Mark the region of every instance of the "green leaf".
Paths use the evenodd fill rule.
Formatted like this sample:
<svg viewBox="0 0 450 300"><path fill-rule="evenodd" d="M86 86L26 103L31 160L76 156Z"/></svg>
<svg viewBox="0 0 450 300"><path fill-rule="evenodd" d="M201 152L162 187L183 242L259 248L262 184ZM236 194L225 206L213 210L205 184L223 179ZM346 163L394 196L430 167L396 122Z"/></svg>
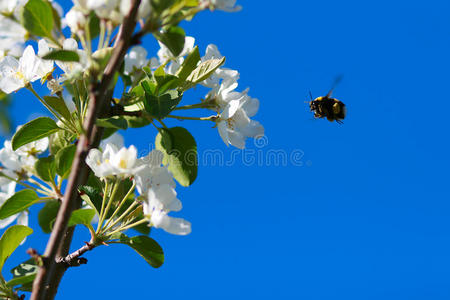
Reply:
<svg viewBox="0 0 450 300"><path fill-rule="evenodd" d="M168 91L164 94L158 96L147 93L147 91L144 87L145 93L145 97L144 106L146 111L153 117L160 120L164 119L174 108L178 105L182 98L182 93L176 90L172 90Z"/></svg>
<svg viewBox="0 0 450 300"><path fill-rule="evenodd" d="M179 78L173 75L164 73L164 69L163 66L162 66L155 70L155 71L153 75L154 80L157 84L157 88L151 93L153 94L157 93L158 95L163 94L168 90L177 88L180 81Z"/></svg>
<svg viewBox="0 0 450 300"><path fill-rule="evenodd" d="M151 122L147 118L130 116L124 116L124 119L127 121L128 127L133 128L139 128L144 127L150 124Z"/></svg>
<svg viewBox="0 0 450 300"><path fill-rule="evenodd" d="M184 81L196 68L198 63L201 59L200 54L198 48L198 46L195 46L195 47L191 52L186 58L180 68L177 72L176 75L179 79Z"/></svg>
<svg viewBox="0 0 450 300"><path fill-rule="evenodd" d="M152 82L154 81L148 77L146 77L140 81L139 84L132 88L132 89L129 95L133 100L134 101L129 101L129 103L125 103L125 106L135 105L138 102L142 102L145 97L145 94L143 86L144 84L148 90L146 91L152 94L155 94L156 92L157 87L156 82Z"/></svg>
<svg viewBox="0 0 450 300"><path fill-rule="evenodd" d="M94 209L79 209L74 211L73 211L71 216L69 220L68 227L74 226L80 224L84 225L88 227L89 227L92 220L96 213Z"/></svg>
<svg viewBox="0 0 450 300"><path fill-rule="evenodd" d="M15 286L32 282L35 278L37 273L37 270L36 273L27 275L20 277L14 278L8 281L6 284L8 287L12 287Z"/></svg>
<svg viewBox="0 0 450 300"><path fill-rule="evenodd" d="M81 198L91 206L91 208L95 209L97 214L99 215L101 210L102 200L102 196L100 191L96 188L89 186L85 185L85 186L78 187L81 194Z"/></svg>
<svg viewBox="0 0 450 300"><path fill-rule="evenodd" d="M127 127L128 125L126 120L121 117L110 117L112 118L98 119L97 118L96 124L101 127L117 129L127 129Z"/></svg>
<svg viewBox="0 0 450 300"><path fill-rule="evenodd" d="M198 65L186 79L186 81L190 82L191 84L195 84L199 83L208 78L221 66L223 65L225 61L225 57L224 57L220 59L212 59L205 61Z"/></svg>
<svg viewBox="0 0 450 300"><path fill-rule="evenodd" d="M50 153L54 155L60 150L70 145L74 141L76 137L72 134L67 131L63 130L60 130L50 136L50 141L49 146L50 144Z"/></svg>
<svg viewBox="0 0 450 300"><path fill-rule="evenodd" d="M53 13L51 4L47 1L41 0L29 0L23 8L22 13L22 24L27 31L34 35L52 38L52 31L54 23L53 17Z"/></svg>
<svg viewBox="0 0 450 300"><path fill-rule="evenodd" d="M66 62L79 62L80 58L77 52L68 50L56 50L51 52L50 52L42 57L43 59L48 60L54 60Z"/></svg>
<svg viewBox="0 0 450 300"><path fill-rule="evenodd" d="M52 226L56 218L58 211L60 207L60 201L55 200L53 201L47 201L43 208L39 211L38 216L38 222L41 228L44 233L50 233L52 230Z"/></svg>
<svg viewBox="0 0 450 300"><path fill-rule="evenodd" d="M23 211L34 204L39 202L39 198L35 191L29 189L25 189L17 192L3 203L3 204L0 208L0 219L4 219Z"/></svg>
<svg viewBox="0 0 450 300"><path fill-rule="evenodd" d="M16 267L11 270L12 276L13 274L13 279L12 279L5 284L9 287L11 287L16 286L21 284L25 284L29 283L33 281L38 271L38 266L37 266L34 258L31 258L26 261L20 264Z"/></svg>
<svg viewBox="0 0 450 300"><path fill-rule="evenodd" d="M184 30L180 27L176 26L171 26L173 27L169 27L166 31L162 32L154 33L154 36L169 49L172 54L176 57L180 55L184 47L185 39L185 34Z"/></svg>
<svg viewBox="0 0 450 300"><path fill-rule="evenodd" d="M87 20L90 32L91 39L93 39L97 37L99 35L100 31L100 20L97 16L94 11L91 11L89 17L88 15L88 20Z"/></svg>
<svg viewBox="0 0 450 300"><path fill-rule="evenodd" d="M43 180L47 182L54 182L54 179L56 175L56 169L54 156L50 156L48 157L40 158L36 161L35 165L35 169L37 173L38 176Z"/></svg>
<svg viewBox="0 0 450 300"><path fill-rule="evenodd" d="M56 123L51 118L45 117L41 117L29 122L23 126L17 131L13 137L12 142L12 146L13 150L17 150L20 147L34 141L41 139L50 135L60 130Z"/></svg>
<svg viewBox="0 0 450 300"><path fill-rule="evenodd" d="M164 253L161 247L156 241L151 238L147 236L137 236L130 238L126 237L126 235L122 234L120 239L120 243L125 244L131 247L153 267L158 269L164 262Z"/></svg>
<svg viewBox="0 0 450 300"><path fill-rule="evenodd" d="M0 270L2 269L5 261L9 257L25 238L33 232L31 228L21 225L15 225L6 229L2 236L0 240Z"/></svg>
<svg viewBox="0 0 450 300"><path fill-rule="evenodd" d="M56 173L64 178L67 178L70 173L77 146L75 145L70 145L68 146L63 148L59 150L55 156Z"/></svg>
<svg viewBox="0 0 450 300"><path fill-rule="evenodd" d="M52 96L45 96L43 97L45 101L45 102L66 120L70 120L71 118L71 114L65 103L61 98Z"/></svg>
<svg viewBox="0 0 450 300"><path fill-rule="evenodd" d="M175 0L151 0L151 6L154 12L155 11L158 15L160 14L165 10L168 8L170 8L175 2Z"/></svg>
<svg viewBox="0 0 450 300"><path fill-rule="evenodd" d="M162 129L156 137L155 143L156 149L162 151L164 155L163 164L168 165L168 169L173 173L174 177L181 185L186 187L191 185L196 180L198 168L197 147L194 137L184 128L180 127L174 127L167 129Z"/></svg>

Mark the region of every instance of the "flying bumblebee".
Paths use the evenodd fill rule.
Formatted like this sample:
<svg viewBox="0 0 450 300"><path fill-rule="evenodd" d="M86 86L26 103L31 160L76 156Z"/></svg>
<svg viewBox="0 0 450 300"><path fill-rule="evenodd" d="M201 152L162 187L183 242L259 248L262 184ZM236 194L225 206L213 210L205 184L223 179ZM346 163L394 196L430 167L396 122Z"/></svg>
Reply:
<svg viewBox="0 0 450 300"><path fill-rule="evenodd" d="M334 98L331 98L331 95L335 87L341 79L341 77L338 77L332 87L326 96L317 97L314 100L310 91L310 96L311 100L309 103L311 111L314 112L314 118L326 118L331 122L335 121L340 124L342 124L342 121L345 117L347 112L346 107L344 103Z"/></svg>

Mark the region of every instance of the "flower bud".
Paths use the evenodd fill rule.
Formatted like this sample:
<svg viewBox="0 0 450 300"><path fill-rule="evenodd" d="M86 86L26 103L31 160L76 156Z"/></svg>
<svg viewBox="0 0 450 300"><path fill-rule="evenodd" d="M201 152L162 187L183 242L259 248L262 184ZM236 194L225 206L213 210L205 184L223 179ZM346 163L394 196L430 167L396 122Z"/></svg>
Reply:
<svg viewBox="0 0 450 300"><path fill-rule="evenodd" d="M84 30L86 22L86 18L84 14L76 8L72 8L66 15L66 20L67 24L70 28L73 33L77 33Z"/></svg>

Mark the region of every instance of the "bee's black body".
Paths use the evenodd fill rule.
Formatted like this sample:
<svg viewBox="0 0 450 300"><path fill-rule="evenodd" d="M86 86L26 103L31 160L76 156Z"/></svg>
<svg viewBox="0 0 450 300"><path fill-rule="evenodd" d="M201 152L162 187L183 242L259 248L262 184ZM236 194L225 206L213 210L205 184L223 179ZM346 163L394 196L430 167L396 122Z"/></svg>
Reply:
<svg viewBox="0 0 450 300"><path fill-rule="evenodd" d="M326 118L331 122L335 121L340 124L346 115L346 107L344 103L334 98L328 96L324 96L318 97L310 102L310 108L314 113L315 118Z"/></svg>
<svg viewBox="0 0 450 300"><path fill-rule="evenodd" d="M340 124L344 122L341 121L346 117L346 107L344 103L334 98L331 98L331 95L335 86L339 83L343 76L339 76L335 81L331 89L326 96L316 97L314 101L310 92L311 101L309 102L311 111L314 112L314 118L326 118L331 122L335 121Z"/></svg>

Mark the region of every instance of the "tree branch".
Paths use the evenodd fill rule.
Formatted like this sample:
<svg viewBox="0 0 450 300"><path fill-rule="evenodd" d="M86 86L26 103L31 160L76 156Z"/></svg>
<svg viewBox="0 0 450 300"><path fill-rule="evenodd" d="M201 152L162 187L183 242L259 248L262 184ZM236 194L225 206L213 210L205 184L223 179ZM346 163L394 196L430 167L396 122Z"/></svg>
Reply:
<svg viewBox="0 0 450 300"><path fill-rule="evenodd" d="M58 263L61 263L66 265L66 267L78 266L82 264L86 264L87 260L85 258L81 258L80 256L96 247L93 243L90 243L86 242L86 244L82 247L70 254L60 259Z"/></svg>
<svg viewBox="0 0 450 300"><path fill-rule="evenodd" d="M93 147L97 147L102 135L102 130L98 129L95 125L97 117L105 111L104 107L110 104L105 101L107 95L111 93L109 88L116 72L122 63L131 41L136 24L136 18L140 0L133 0L130 12L126 17L122 26L110 60L103 73L102 79L100 83L95 81L90 84L90 98L88 112L84 124L84 134L80 137L64 197L55 222L53 230L44 253L45 263L40 269L33 283L33 291L30 300L53 299L56 293L59 282L63 275L66 269L57 260L57 254L69 250L73 232L73 228L67 229L68 222L72 212L82 204L78 194L78 186L85 183L89 174L89 169L85 163L85 159L89 151Z"/></svg>

